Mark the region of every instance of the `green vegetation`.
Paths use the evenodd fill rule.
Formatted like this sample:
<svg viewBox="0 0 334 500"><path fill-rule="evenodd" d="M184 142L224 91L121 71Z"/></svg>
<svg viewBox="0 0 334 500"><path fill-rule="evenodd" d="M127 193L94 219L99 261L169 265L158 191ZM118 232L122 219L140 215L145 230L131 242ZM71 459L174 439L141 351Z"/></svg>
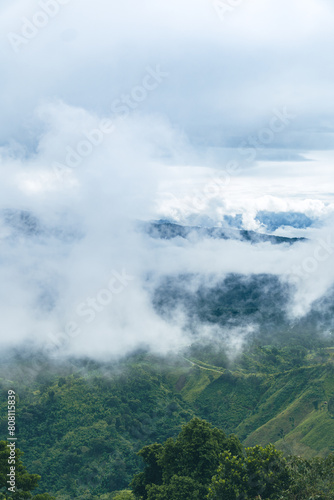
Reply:
<svg viewBox="0 0 334 500"><path fill-rule="evenodd" d="M232 362L227 359L223 350L194 346L185 356L167 360L143 354L138 354L119 363L100 363L87 360L68 362L64 365L30 355L25 358L14 359L0 367L0 437L5 439L7 435L6 414L7 389L15 389L17 396L17 432L19 447L25 452L24 461L29 473L41 475L37 493L51 492L59 500L107 500L132 498L128 488L134 476L142 472L144 455L136 455L143 447L168 442L174 454L181 428L195 417L203 418L228 435L234 433L246 447L265 446L271 443L286 456L298 455L310 461L315 457L327 457L334 449L334 350L327 348L307 349L303 346L293 345L289 347L254 345ZM171 475L168 487L171 495L192 484L194 499L200 494L203 483L194 477L176 472ZM210 479L218 472L210 470ZM224 444L223 451L228 451Z"/></svg>
<svg viewBox="0 0 334 500"><path fill-rule="evenodd" d="M120 492L118 492L114 497L113 495L112 500L135 500L135 498L131 490L124 490ZM100 498L103 500L103 497Z"/></svg>
<svg viewBox="0 0 334 500"><path fill-rule="evenodd" d="M13 454L10 459L10 444L5 441L0 441L0 499L5 500L9 499L20 500L27 500L31 499L36 500L55 500L48 493L33 495L31 492L36 489L39 481L41 479L39 475L35 474L29 474L21 460L23 453L13 445ZM14 480L9 485L10 477L10 473L13 471Z"/></svg>
<svg viewBox="0 0 334 500"><path fill-rule="evenodd" d="M308 500L316 498L330 500L334 500L334 455L321 459L306 460L299 457L286 457L271 444L265 447L257 446L243 449L239 440L234 436L226 437L222 431L213 427L205 421L195 418L181 429L182 430L175 440L169 439L163 444L154 444L144 447L139 453L145 463L144 471L135 476L132 482L134 496L138 500L250 500L258 499L275 500Z"/></svg>
<svg viewBox="0 0 334 500"><path fill-rule="evenodd" d="M324 459L316 458L309 460L296 456L291 457L288 463L289 473L293 480L284 495L284 500L322 499L330 500L334 498L334 453Z"/></svg>
<svg viewBox="0 0 334 500"><path fill-rule="evenodd" d="M191 498L200 500L207 494L210 481L219 464L219 457L222 450L229 450L232 454L242 455L242 448L240 442L233 436L227 438L224 432L195 417L191 422L184 427L176 439L169 438L164 445L154 444L143 448L139 453L147 465L143 472L135 476L132 486L135 495L143 500L174 499L181 500Z"/></svg>
<svg viewBox="0 0 334 500"><path fill-rule="evenodd" d="M289 473L287 462L283 457L281 452L277 451L273 445L268 445L264 448L258 445L252 448L246 448L244 456L235 456L230 452L225 451L221 454L219 467L216 474L212 479L207 498L210 500L217 500L223 498L234 500L261 497L268 499L277 499L281 498L282 492L286 491L292 481L292 477Z"/></svg>
<svg viewBox="0 0 334 500"><path fill-rule="evenodd" d="M173 476L181 473L196 478L200 478L203 483L209 481L212 475L212 469L216 469L216 465L218 465L218 456L222 449L227 449L235 455L242 454L242 448L238 439L234 435L227 437L223 431L214 427L202 419L194 418L184 427L175 440L169 438L164 445L164 452L161 458L161 463L164 470L163 477L168 480Z"/></svg>
<svg viewBox="0 0 334 500"><path fill-rule="evenodd" d="M183 424L190 420L194 414L190 407L165 381L165 373L154 359L142 359L137 357L136 362L130 360L122 366L106 367L97 364L74 366L70 374L63 369L46 364L35 378L25 380L18 372L14 381L2 381L1 434L6 437L6 408L7 390L14 386L17 397L17 434L20 446L25 452L26 464L30 471L41 475L40 492L51 489L59 498L92 497L92 491L97 498L107 493L126 489L134 473L140 470L141 462L136 453L144 444L156 440L164 440L178 432ZM23 373L30 373L28 363Z"/></svg>

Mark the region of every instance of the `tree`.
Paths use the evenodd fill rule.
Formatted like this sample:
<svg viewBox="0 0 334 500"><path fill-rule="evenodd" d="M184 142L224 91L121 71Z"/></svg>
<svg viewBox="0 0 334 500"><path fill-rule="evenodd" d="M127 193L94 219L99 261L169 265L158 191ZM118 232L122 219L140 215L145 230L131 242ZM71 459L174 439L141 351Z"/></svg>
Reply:
<svg viewBox="0 0 334 500"><path fill-rule="evenodd" d="M5 441L0 441L0 499L6 499L24 500L28 499L41 500L53 500L55 498L46 493L37 495L33 497L31 491L37 488L40 476L36 474L29 474L22 463L21 458L24 453L17 448L15 448L15 466L15 478L15 492L8 492L8 475L10 471L10 465L8 462L10 455L9 443Z"/></svg>
<svg viewBox="0 0 334 500"><path fill-rule="evenodd" d="M163 453L164 449L163 445L155 443L145 447L138 452L138 455L142 457L146 464L144 471L134 476L131 486L135 494L139 498L147 499L147 492L146 487L153 484L158 485L162 485L162 473L163 471L159 461Z"/></svg>
<svg viewBox="0 0 334 500"><path fill-rule="evenodd" d="M213 427L207 422L198 418L194 418L186 425L182 429L176 440L168 439L165 444L163 453L160 458L159 462L163 469L163 474L164 482L168 482L172 476L177 475L184 476L188 476L196 479L200 477L202 483L208 484L219 463L219 456L222 451L226 449L231 451L236 454L242 453L242 448L240 443L234 435L228 439L223 431Z"/></svg>
<svg viewBox="0 0 334 500"><path fill-rule="evenodd" d="M286 460L283 456L282 452L279 451L271 444L265 447L257 446L245 449L245 456L236 456L228 451L224 451L221 456L217 473L212 479L207 498L209 500L220 500L222 497L225 500L248 500L253 499L259 496L266 499L278 499L280 495L290 484L290 476L288 466Z"/></svg>
<svg viewBox="0 0 334 500"><path fill-rule="evenodd" d="M143 448L139 453L147 464L143 472L135 476L131 484L135 497L145 500L161 499L165 498L183 500L202 498L206 495L211 478L218 468L221 451L228 450L237 455L242 455L242 448L240 442L235 436L227 437L223 431L213 427L207 421L195 418L184 426L175 440L170 438L162 445L156 444Z"/></svg>

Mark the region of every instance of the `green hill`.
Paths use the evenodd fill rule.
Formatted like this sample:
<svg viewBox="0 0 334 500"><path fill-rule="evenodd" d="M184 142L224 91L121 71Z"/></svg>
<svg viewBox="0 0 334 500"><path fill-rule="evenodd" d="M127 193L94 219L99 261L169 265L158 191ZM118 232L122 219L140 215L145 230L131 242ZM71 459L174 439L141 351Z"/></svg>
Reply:
<svg viewBox="0 0 334 500"><path fill-rule="evenodd" d="M33 369L33 357L28 357L2 365L1 376L2 397L0 427L1 439L6 439L6 393L9 388L16 390L18 400L17 419L18 446L25 453L24 462L30 472L42 475L40 490L57 493L57 499L92 498L90 491L98 498L109 492L125 489L133 476L143 467L137 453L143 445L165 440L178 434L182 425L197 416L205 419L229 434L233 432L248 446L274 444L286 454L298 454L306 457L325 456L334 449L334 366L333 349L319 349L312 351L298 345L282 348L271 346L254 346L232 363L223 353L194 349L184 358L180 356L168 360L140 354L118 363L99 363L86 360L63 364L42 360L38 374Z"/></svg>

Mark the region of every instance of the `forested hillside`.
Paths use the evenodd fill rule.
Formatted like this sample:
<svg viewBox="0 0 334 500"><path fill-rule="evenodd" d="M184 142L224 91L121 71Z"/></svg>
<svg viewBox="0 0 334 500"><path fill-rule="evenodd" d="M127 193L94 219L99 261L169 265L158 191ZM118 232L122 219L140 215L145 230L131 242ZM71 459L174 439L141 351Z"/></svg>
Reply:
<svg viewBox="0 0 334 500"><path fill-rule="evenodd" d="M41 474L40 491L48 491L57 495L57 499L91 498L92 493L98 496L127 488L134 475L142 469L142 460L136 453L145 445L156 442L163 443L168 437L175 437L184 425L195 416L206 419L227 434L235 433L244 445L251 446L272 443L286 455L292 454L306 457L327 456L334 448L334 349L326 347L311 350L297 345L287 347L255 345L232 362L224 354L209 348L195 346L183 357L159 358L143 353L139 353L118 363L105 363L87 360L61 362L39 359L36 372L36 359L27 354L16 359L19 369L15 370L15 355L10 362L3 361L1 377L2 396L1 419L1 439L6 438L6 391L10 388L16 391L18 403L17 416L18 445L24 453L24 462L30 473Z"/></svg>

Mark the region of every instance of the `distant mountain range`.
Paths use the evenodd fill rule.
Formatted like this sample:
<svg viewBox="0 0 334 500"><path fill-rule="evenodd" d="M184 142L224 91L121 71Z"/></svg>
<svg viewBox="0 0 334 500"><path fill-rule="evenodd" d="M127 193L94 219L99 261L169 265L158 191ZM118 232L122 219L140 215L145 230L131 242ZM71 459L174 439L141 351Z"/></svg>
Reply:
<svg viewBox="0 0 334 500"><path fill-rule="evenodd" d="M146 232L150 237L167 240L179 237L186 239L207 238L229 240L238 240L255 244L263 242L268 242L272 244L293 244L300 241L305 241L306 238L295 237L293 238L273 235L242 229L242 222L239 216L232 218L226 215L224 219L226 227L214 227L183 225L167 220L161 220L138 223L142 231ZM47 226L40 221L38 217L26 210L5 209L0 214L0 221L4 227L9 228L8 236L12 237L23 236L31 238L40 237L51 237L56 238L68 243L80 237L81 235L77 228L68 226L61 227L57 226ZM270 230L274 230L283 225L288 219L294 222L294 227L306 227L310 219L304 221L303 214L284 214L283 220L280 213L259 212L258 215L263 223Z"/></svg>
<svg viewBox="0 0 334 500"><path fill-rule="evenodd" d="M307 240L304 238L292 238L260 233L252 231L227 227L222 228L220 227L186 226L163 220L141 223L143 230L153 238L163 239L167 239L167 240L179 237L186 239L199 238L208 238L228 240L232 239L242 241L249 242L253 244L265 242L268 242L272 244L294 244L294 243Z"/></svg>
<svg viewBox="0 0 334 500"><path fill-rule="evenodd" d="M169 276L165 275L160 276L151 297L155 310L161 315L167 318L174 315L180 306L188 318L188 327L192 330L195 325L216 325L220 327L234 328L246 325L256 325L256 337L265 340L283 336L308 337L314 336L315 332L332 331L334 326L334 288L312 305L311 311L304 317L292 323L287 314L289 304L293 299L294 290L292 286L275 275L273 270L272 274L253 274L246 276L236 273L228 274L217 281L217 277L204 277L186 274ZM155 239L170 240L177 238L186 239L194 243L200 239L233 240L253 244L263 243L292 245L307 240L303 238L291 238L226 227L185 226L166 220L144 222L137 222L140 231ZM35 238L42 241L50 238L69 244L81 237L80 231L70 224L48 226L28 211L7 209L0 212L0 220L5 237L14 240L21 237L30 239ZM47 293L43 290L43 297Z"/></svg>

